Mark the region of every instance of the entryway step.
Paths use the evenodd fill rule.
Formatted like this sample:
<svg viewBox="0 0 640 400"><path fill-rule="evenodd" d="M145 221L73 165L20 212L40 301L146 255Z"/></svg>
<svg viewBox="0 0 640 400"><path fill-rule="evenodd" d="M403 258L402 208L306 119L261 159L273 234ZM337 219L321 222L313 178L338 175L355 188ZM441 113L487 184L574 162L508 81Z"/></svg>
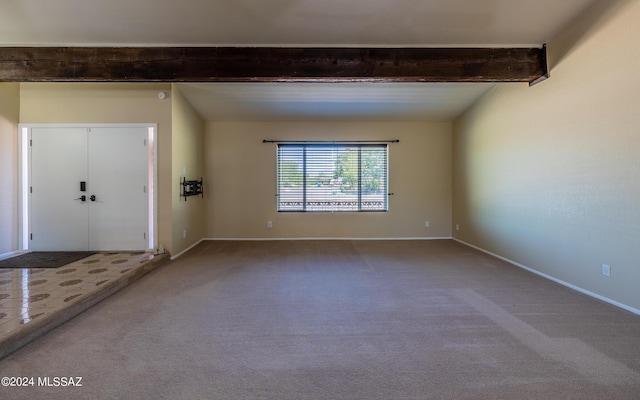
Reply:
<svg viewBox="0 0 640 400"><path fill-rule="evenodd" d="M105 252L94 255L58 268L22 268L0 269L0 359L5 357L28 343L67 321L133 282L161 265L169 259L169 254L154 255L149 253Z"/></svg>

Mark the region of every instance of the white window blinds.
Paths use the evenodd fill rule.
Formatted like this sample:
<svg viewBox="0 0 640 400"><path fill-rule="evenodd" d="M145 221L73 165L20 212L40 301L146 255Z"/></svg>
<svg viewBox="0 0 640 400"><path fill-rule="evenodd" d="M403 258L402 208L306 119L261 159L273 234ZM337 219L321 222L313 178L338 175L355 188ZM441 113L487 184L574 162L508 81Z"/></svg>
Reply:
<svg viewBox="0 0 640 400"><path fill-rule="evenodd" d="M388 203L388 161L388 146L384 144L278 144L277 169L277 181L278 211L316 212L358 211L387 211Z"/></svg>

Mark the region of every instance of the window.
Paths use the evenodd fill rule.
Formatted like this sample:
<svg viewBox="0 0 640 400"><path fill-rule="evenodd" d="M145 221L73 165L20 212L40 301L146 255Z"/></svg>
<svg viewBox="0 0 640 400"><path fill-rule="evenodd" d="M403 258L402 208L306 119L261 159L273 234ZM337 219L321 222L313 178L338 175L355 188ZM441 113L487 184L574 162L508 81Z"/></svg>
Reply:
<svg viewBox="0 0 640 400"><path fill-rule="evenodd" d="M354 211L387 211L388 201L387 184L387 170L388 148L387 144L278 144L277 167L277 181L278 211L317 212Z"/></svg>

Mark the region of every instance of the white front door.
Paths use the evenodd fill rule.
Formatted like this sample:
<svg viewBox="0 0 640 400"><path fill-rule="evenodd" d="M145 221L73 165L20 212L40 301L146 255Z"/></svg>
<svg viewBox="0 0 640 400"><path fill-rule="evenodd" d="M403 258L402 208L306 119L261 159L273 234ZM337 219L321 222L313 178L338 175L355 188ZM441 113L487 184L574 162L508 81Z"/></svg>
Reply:
<svg viewBox="0 0 640 400"><path fill-rule="evenodd" d="M147 145L148 131L146 127L122 128L106 128L91 128L88 137L89 150L88 148L89 170L87 188L89 196L89 250L145 250L148 246L147 230L148 226L148 190L149 174L148 149Z"/></svg>
<svg viewBox="0 0 640 400"><path fill-rule="evenodd" d="M33 251L134 250L147 250L149 246L149 168L148 127L45 127L35 128L31 128L31 192L30 196L31 224L29 249Z"/></svg>
<svg viewBox="0 0 640 400"><path fill-rule="evenodd" d="M80 182L87 182L87 134L85 128L33 128L31 132L31 151L30 220L31 224L29 249L41 251L65 250L72 251L86 251L88 247L88 204L80 199L82 195L88 194L80 191Z"/></svg>

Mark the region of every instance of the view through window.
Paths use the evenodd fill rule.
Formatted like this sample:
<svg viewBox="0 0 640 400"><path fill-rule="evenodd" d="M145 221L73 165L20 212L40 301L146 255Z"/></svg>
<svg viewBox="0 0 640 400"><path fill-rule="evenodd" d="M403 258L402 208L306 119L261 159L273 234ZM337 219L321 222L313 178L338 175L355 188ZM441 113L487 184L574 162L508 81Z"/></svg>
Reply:
<svg viewBox="0 0 640 400"><path fill-rule="evenodd" d="M325 212L348 211L387 211L388 203L387 183L388 155L388 145L382 144L278 144L278 175L277 179L278 211L295 211L299 212L310 211Z"/></svg>

